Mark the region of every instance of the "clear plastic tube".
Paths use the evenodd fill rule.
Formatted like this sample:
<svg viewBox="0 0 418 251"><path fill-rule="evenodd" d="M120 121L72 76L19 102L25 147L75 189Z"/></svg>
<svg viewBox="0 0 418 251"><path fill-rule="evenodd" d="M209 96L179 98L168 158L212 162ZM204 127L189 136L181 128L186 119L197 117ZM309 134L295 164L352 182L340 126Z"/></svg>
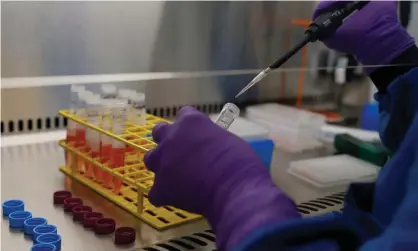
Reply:
<svg viewBox="0 0 418 251"><path fill-rule="evenodd" d="M112 127L112 133L116 135L121 135L125 133L127 120L127 109L128 105L126 101L122 100L117 100L114 105L112 109L113 120ZM121 167L125 165L125 161L126 145L122 142L113 138L112 140L111 164L110 166L112 169ZM119 178L113 177L113 189L116 194L119 194L121 186L123 181Z"/></svg>
<svg viewBox="0 0 418 251"><path fill-rule="evenodd" d="M127 120L132 123L133 121L133 115L132 98L132 91L134 90L124 89L120 89L118 92L118 98L123 100L127 102L128 107L127 114Z"/></svg>
<svg viewBox="0 0 418 251"><path fill-rule="evenodd" d="M101 97L104 99L116 99L117 97L117 89L114 85L110 84L102 84L101 87Z"/></svg>
<svg viewBox="0 0 418 251"><path fill-rule="evenodd" d="M123 100L127 100L128 104L130 104L131 100L130 102L132 90L126 89L119 89L118 92L118 98Z"/></svg>
<svg viewBox="0 0 418 251"><path fill-rule="evenodd" d="M102 107L101 114L102 119L101 124L102 129L106 131L112 131L112 107L115 100L101 100ZM112 138L104 134L100 134L100 160L102 164L106 165L110 164L112 144ZM108 173L99 170L98 169L99 173L96 177L96 181L103 182L106 187L110 187L111 177Z"/></svg>
<svg viewBox="0 0 418 251"><path fill-rule="evenodd" d="M226 103L218 116L215 121L216 124L227 130L236 118L239 116L240 110L235 104L231 103Z"/></svg>
<svg viewBox="0 0 418 251"><path fill-rule="evenodd" d="M73 85L70 89L70 107L69 111L71 115L74 115L79 105L78 100L79 102L78 92L77 87ZM66 139L67 141L67 143L73 143L75 139L75 130L76 124L74 121L70 120L68 122Z"/></svg>
<svg viewBox="0 0 418 251"><path fill-rule="evenodd" d="M144 93L138 93L134 91L133 91L131 95L132 105L133 110L132 111L132 122L133 124L138 126L142 126L146 125L146 98Z"/></svg>
<svg viewBox="0 0 418 251"><path fill-rule="evenodd" d="M101 116L100 111L101 113L101 103L100 97L95 95L91 95L93 96L88 97L86 110L87 118L87 122L95 126L100 126ZM97 131L90 128L86 128L86 150L92 158L98 158L100 155L100 133ZM86 169L85 176L92 178L96 178L97 172L98 167L94 166L89 162L85 162Z"/></svg>
<svg viewBox="0 0 418 251"><path fill-rule="evenodd" d="M78 94L79 102L79 106L76 110L75 114L79 119L83 120L87 120L87 104L88 96L90 95L88 91L79 90ZM86 144L86 128L84 125L80 124L77 123L75 127L75 147L84 152L86 149L85 150ZM77 157L76 160L76 166L77 170L81 173L85 173L85 163L81 157Z"/></svg>
<svg viewBox="0 0 418 251"><path fill-rule="evenodd" d="M70 107L69 111L71 115L75 115L77 110L78 109L80 105L79 92L85 90L85 87L80 85L71 85L70 90ZM72 120L68 120L67 130L66 135L66 143L71 145L75 144L76 136L76 128L77 124ZM71 152L65 152L65 159L66 167L71 168L72 168L75 159L74 156Z"/></svg>

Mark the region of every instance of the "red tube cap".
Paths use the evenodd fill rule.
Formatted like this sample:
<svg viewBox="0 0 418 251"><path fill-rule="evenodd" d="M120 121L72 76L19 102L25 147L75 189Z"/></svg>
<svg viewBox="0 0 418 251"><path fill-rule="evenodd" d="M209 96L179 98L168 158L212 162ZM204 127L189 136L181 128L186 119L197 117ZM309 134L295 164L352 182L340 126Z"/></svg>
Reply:
<svg viewBox="0 0 418 251"><path fill-rule="evenodd" d="M68 198L64 200L64 211L67 212L72 212L72 208L76 206L79 206L83 204L83 201L79 198Z"/></svg>
<svg viewBox="0 0 418 251"><path fill-rule="evenodd" d="M94 230L96 234L101 235L105 235L110 234L114 232L116 227L115 220L108 218L101 218L103 219L98 219L95 223Z"/></svg>
<svg viewBox="0 0 418 251"><path fill-rule="evenodd" d="M84 206L83 205L79 206L76 206L72 208L73 218L74 221L79 222L83 222L84 218L84 215L88 213L92 212L92 208L88 206Z"/></svg>
<svg viewBox="0 0 418 251"><path fill-rule="evenodd" d="M53 204L56 205L60 205L64 204L64 200L68 198L71 198L72 196L71 192L63 190L64 191L56 191L53 195Z"/></svg>
<svg viewBox="0 0 418 251"><path fill-rule="evenodd" d="M114 243L117 245L127 245L135 242L136 236L136 232L134 228L130 227L119 227L121 228L117 228L115 232L115 236Z"/></svg>
<svg viewBox="0 0 418 251"><path fill-rule="evenodd" d="M94 229L95 225L95 222L100 219L104 217L103 216L101 213L95 212L85 213L84 216L83 225L85 228Z"/></svg>

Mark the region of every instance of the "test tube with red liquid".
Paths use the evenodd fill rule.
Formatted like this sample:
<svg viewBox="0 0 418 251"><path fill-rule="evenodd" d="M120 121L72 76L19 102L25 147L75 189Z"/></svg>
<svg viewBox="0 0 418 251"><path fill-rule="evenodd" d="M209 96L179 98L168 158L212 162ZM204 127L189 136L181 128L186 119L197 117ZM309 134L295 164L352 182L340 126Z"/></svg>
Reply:
<svg viewBox="0 0 418 251"><path fill-rule="evenodd" d="M100 134L100 161L102 165L106 165L110 166L111 153L112 145L112 138L104 134ZM115 101L106 99L102 101L102 122L101 126L103 130L110 132L112 131L112 107ZM99 169L97 169L95 174L96 180L100 183L101 181L106 188L111 188L112 184L112 177L110 174Z"/></svg>
<svg viewBox="0 0 418 251"><path fill-rule="evenodd" d="M127 111L128 105L125 100L117 100L112 108L113 121L112 119L112 133L119 136L125 133L126 128L127 116ZM114 169L117 168L125 166L125 157L126 147L125 143L115 139L112 139L112 148L110 164L110 168ZM123 180L115 176L113 178L113 193L119 194ZM123 170L121 173L123 174Z"/></svg>
<svg viewBox="0 0 418 251"><path fill-rule="evenodd" d="M75 148L82 152L85 152L86 142L86 127L83 125L78 123L76 124L75 139ZM82 91L78 93L80 108L79 106L76 112L76 116L81 120L87 120L86 106L86 102L91 93L87 91ZM85 162L81 156L77 156L79 157L76 157L76 165L77 171L81 173L85 173Z"/></svg>
<svg viewBox="0 0 418 251"><path fill-rule="evenodd" d="M87 102L87 121L88 123L97 127L100 126L100 118L101 101L99 96L92 95ZM94 159L99 157L100 153L100 136L99 132L90 128L86 128L86 152L88 152L90 157ZM85 176L89 178L96 178L97 170L95 170L100 168L87 161L86 161L85 165L86 169Z"/></svg>
<svg viewBox="0 0 418 251"><path fill-rule="evenodd" d="M69 111L70 115L74 115L76 112L77 107L79 106L78 101L78 92L81 90L85 90L84 86L80 86L72 85L70 89L70 107ZM72 146L73 146L75 142L76 124L73 120L69 119L66 134L66 144ZM65 160L66 166L67 168L71 168L73 163L73 155L71 152L67 151L65 153Z"/></svg>
<svg viewBox="0 0 418 251"><path fill-rule="evenodd" d="M126 101L122 100L118 100L115 104L112 109L113 120L112 127L112 133L119 136L125 133L126 128L127 116L127 111L128 105ZM112 139L112 146L111 155L110 168L114 169L117 168L125 166L125 159L126 147L125 143L115 139ZM121 186L123 182L123 180L115 176L113 178L113 189L114 193L119 194ZM123 170L121 173L123 174Z"/></svg>

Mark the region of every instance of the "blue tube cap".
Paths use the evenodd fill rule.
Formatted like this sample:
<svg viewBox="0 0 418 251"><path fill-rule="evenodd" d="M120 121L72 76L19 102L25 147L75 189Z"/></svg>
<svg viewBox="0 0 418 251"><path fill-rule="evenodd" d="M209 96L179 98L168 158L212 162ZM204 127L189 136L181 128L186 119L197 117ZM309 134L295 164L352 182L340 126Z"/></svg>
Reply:
<svg viewBox="0 0 418 251"><path fill-rule="evenodd" d="M10 228L17 229L23 229L24 227L24 221L28 219L32 218L32 214L30 212L26 211L16 211L10 214L9 215L9 224Z"/></svg>
<svg viewBox="0 0 418 251"><path fill-rule="evenodd" d="M35 243L37 243L36 241L39 236L44 234L57 233L57 229L56 226L52 225L40 225L42 226L38 226L33 229L33 239Z"/></svg>
<svg viewBox="0 0 418 251"><path fill-rule="evenodd" d="M61 248L61 236L57 234L53 233L49 233L47 234L43 234L39 236L38 236L36 240L37 244L50 244L54 245L57 251L59 251Z"/></svg>
<svg viewBox="0 0 418 251"><path fill-rule="evenodd" d="M17 211L24 211L24 202L21 200L9 200L2 203L2 211L4 216L9 216L10 213Z"/></svg>
<svg viewBox="0 0 418 251"><path fill-rule="evenodd" d="M38 226L45 225L47 224L47 220L43 218L37 217L35 218L31 218L24 221L24 233L28 235L33 235L33 230Z"/></svg>
<svg viewBox="0 0 418 251"><path fill-rule="evenodd" d="M38 244L34 245L31 249L31 251L55 251L57 250L55 246L51 244Z"/></svg>

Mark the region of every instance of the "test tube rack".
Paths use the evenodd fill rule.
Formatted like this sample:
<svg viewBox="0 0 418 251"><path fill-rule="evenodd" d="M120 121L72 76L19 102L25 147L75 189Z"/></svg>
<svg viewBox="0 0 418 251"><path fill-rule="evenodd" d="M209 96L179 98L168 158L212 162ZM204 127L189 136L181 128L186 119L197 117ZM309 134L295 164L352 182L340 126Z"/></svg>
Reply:
<svg viewBox="0 0 418 251"><path fill-rule="evenodd" d="M89 123L66 110L63 110L58 113L64 117L77 123L122 142L133 150L125 153L125 165L114 169L110 168L108 164L101 162L99 158L93 158L86 150L81 147L76 147L72 144L67 143L65 139L59 141L59 145L64 148L67 158L71 159L66 166L60 166L60 171L71 178L88 187L107 199L119 206L153 227L158 230L162 230L202 218L200 215L192 214L187 212L170 206L162 207L155 207L148 201L148 193L153 184L154 178L154 174L145 167L143 160L145 153L156 147L156 143L152 141L151 132L153 127L160 122L171 123L171 122L149 114L146 115L146 126L138 126L127 121L125 133L121 135L116 135L111 132ZM105 187L91 178L87 177L77 169L77 165L80 161L88 163L106 173L114 179L118 179L122 181L121 189L117 194L111 189Z"/></svg>

